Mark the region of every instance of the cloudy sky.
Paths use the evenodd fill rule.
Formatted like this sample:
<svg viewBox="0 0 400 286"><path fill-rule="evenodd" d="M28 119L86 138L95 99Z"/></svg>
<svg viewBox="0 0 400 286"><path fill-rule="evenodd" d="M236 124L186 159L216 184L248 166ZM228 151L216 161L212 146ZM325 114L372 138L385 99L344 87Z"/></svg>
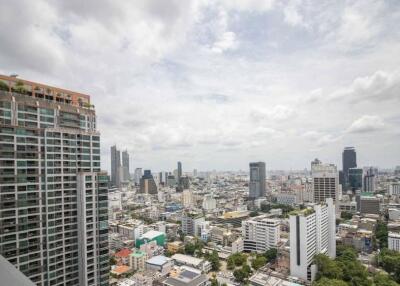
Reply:
<svg viewBox="0 0 400 286"><path fill-rule="evenodd" d="M23 78L42 82L90 94L96 107L102 139L103 168L109 168L109 146L114 144L133 153L132 166L170 171L180 159L186 170L231 170L246 169L250 160L265 160L268 169L301 169L309 166L311 160L316 157L324 161L341 164L341 152L344 146L356 146L360 165L391 167L400 164L400 6L399 0L324 1L320 0L187 0L84 1L0 0L0 74L17 73Z"/></svg>

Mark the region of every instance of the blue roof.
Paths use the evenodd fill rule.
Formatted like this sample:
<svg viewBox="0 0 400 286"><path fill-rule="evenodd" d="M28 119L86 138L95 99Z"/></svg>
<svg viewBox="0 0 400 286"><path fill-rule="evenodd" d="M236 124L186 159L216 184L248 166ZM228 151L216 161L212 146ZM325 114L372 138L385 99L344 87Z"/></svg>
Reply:
<svg viewBox="0 0 400 286"><path fill-rule="evenodd" d="M169 259L167 257L160 255L159 256L155 256L147 260L146 263L154 265L159 265L161 266L166 263Z"/></svg>

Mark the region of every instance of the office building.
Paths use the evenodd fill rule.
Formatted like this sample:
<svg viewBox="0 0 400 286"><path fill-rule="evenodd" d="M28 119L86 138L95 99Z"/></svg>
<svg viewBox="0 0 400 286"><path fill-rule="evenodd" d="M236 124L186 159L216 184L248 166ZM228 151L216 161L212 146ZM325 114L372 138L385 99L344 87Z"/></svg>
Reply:
<svg viewBox="0 0 400 286"><path fill-rule="evenodd" d="M148 194L157 194L158 191L157 186L154 179L152 173L151 175L151 170L145 170L143 175L141 179L140 180L140 188L139 192L141 193Z"/></svg>
<svg viewBox="0 0 400 286"><path fill-rule="evenodd" d="M127 150L122 152L122 177L124 182L126 182L130 180L130 176L129 161L129 154Z"/></svg>
<svg viewBox="0 0 400 286"><path fill-rule="evenodd" d="M142 168L136 168L134 174L134 181L136 185L139 185L140 184L140 180L142 176Z"/></svg>
<svg viewBox="0 0 400 286"><path fill-rule="evenodd" d="M261 197L265 197L266 193L266 170L265 163L263 162L255 162L249 164L250 171L249 190L249 198L254 199L260 198Z"/></svg>
<svg viewBox="0 0 400 286"><path fill-rule="evenodd" d="M179 162L177 164L177 174L178 184L180 184L180 181L182 177L182 164L183 163Z"/></svg>
<svg viewBox="0 0 400 286"><path fill-rule="evenodd" d="M96 128L96 115L88 95L74 92L12 77L0 76L0 81L14 92L0 91L0 187L1 191L0 210L0 254L37 285L108 285L109 266L108 247L108 212L107 201L108 177L106 173L100 171L100 135Z"/></svg>
<svg viewBox="0 0 400 286"><path fill-rule="evenodd" d="M380 214L380 207L381 201L379 198L372 196L365 196L368 194L364 193L364 194L365 195L361 194L360 201L360 207L359 209L362 214Z"/></svg>
<svg viewBox="0 0 400 286"><path fill-rule="evenodd" d="M324 164L318 160L318 163L312 164L312 180L314 203L324 203L327 198L332 198L335 203L338 199L338 174L336 166L332 164Z"/></svg>
<svg viewBox="0 0 400 286"><path fill-rule="evenodd" d="M391 250L395 251L400 252L400 233L390 232L388 234L388 246L389 250Z"/></svg>
<svg viewBox="0 0 400 286"><path fill-rule="evenodd" d="M363 169L359 168L349 168L348 171L348 190L355 192L355 190L362 190L363 174Z"/></svg>
<svg viewBox="0 0 400 286"><path fill-rule="evenodd" d="M121 176L121 163L120 152L117 148L115 144L114 146L111 147L111 182L110 180L111 186L119 187L120 186Z"/></svg>
<svg viewBox="0 0 400 286"><path fill-rule="evenodd" d="M185 177L181 177L180 180L180 188L181 190L185 190L190 188L190 180L188 176L183 176Z"/></svg>
<svg viewBox="0 0 400 286"><path fill-rule="evenodd" d="M366 168L365 168L364 172L363 183L363 191L369 193L373 193L375 192L376 184L376 178L378 173L376 168L370 167Z"/></svg>
<svg viewBox="0 0 400 286"><path fill-rule="evenodd" d="M335 207L330 197L325 204L316 204L309 208L291 213L289 218L290 228L290 275L308 281L312 281L315 277L318 268L313 264L315 255L321 253L325 254L334 259L336 255L335 224Z"/></svg>
<svg viewBox="0 0 400 286"><path fill-rule="evenodd" d="M342 161L343 167L342 165L343 177L343 190L348 190L349 186L349 182L348 177L349 173L348 172L350 168L356 168L357 166L356 152L354 147L345 147L342 154Z"/></svg>
<svg viewBox="0 0 400 286"><path fill-rule="evenodd" d="M243 247L244 251L263 253L268 250L272 248L277 248L280 237L280 220L278 219L268 218L264 216L259 216L243 221L242 225Z"/></svg>

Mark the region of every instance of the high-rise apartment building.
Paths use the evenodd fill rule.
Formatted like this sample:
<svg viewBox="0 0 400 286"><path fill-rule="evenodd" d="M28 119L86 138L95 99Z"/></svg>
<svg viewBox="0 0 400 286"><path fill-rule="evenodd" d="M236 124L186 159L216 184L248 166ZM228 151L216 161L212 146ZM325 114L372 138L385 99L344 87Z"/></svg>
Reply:
<svg viewBox="0 0 400 286"><path fill-rule="evenodd" d="M120 186L121 172L121 159L120 152L117 148L115 144L114 146L111 147L111 186L115 186L118 187Z"/></svg>
<svg viewBox="0 0 400 286"><path fill-rule="evenodd" d="M332 164L325 164L319 161L318 163L312 164L312 178L314 202L317 203L324 203L327 198L332 198L335 203L338 199L338 174L336 166Z"/></svg>
<svg viewBox="0 0 400 286"><path fill-rule="evenodd" d="M342 165L343 177L343 182L342 186L343 190L347 190L349 189L348 172L350 168L356 168L357 166L356 152L354 147L345 147L342 154L342 161L343 167Z"/></svg>
<svg viewBox="0 0 400 286"><path fill-rule="evenodd" d="M0 254L14 265L37 285L108 285L109 266L108 247L107 198L108 178L106 173L100 171L100 135L96 130L96 115L88 95L78 93L12 77L0 76L1 86L8 86L8 90L0 90Z"/></svg>
<svg viewBox="0 0 400 286"><path fill-rule="evenodd" d="M306 209L291 213L289 218L290 228L290 275L308 281L312 281L315 277L318 268L313 264L315 255L320 253L325 254L334 259L336 255L335 224L335 207L332 199L327 199L325 204L316 204Z"/></svg>
<svg viewBox="0 0 400 286"><path fill-rule="evenodd" d="M265 162L255 162L249 164L250 171L249 192L249 198L254 199L260 198L261 197L265 197L266 193L266 171Z"/></svg>
<svg viewBox="0 0 400 286"><path fill-rule="evenodd" d="M272 248L277 248L280 237L280 219L268 218L264 216L259 216L243 221L242 222L242 232L244 247L244 251L257 252L262 253Z"/></svg>
<svg viewBox="0 0 400 286"><path fill-rule="evenodd" d="M129 154L127 150L126 150L122 152L122 173L123 181L127 182L128 181L130 180L130 176L129 159Z"/></svg>

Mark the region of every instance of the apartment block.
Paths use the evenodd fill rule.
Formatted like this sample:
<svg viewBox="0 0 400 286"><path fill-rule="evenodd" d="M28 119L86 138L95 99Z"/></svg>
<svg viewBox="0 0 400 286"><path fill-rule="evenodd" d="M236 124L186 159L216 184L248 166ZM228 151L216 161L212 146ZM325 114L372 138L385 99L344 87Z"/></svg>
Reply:
<svg viewBox="0 0 400 286"><path fill-rule="evenodd" d="M107 198L108 178L106 173L100 171L100 135L96 128L96 113L88 95L74 92L12 77L0 76L1 85L0 98L0 252L3 256L37 285L108 285L108 215Z"/></svg>
<svg viewBox="0 0 400 286"><path fill-rule="evenodd" d="M321 253L325 254L334 259L336 255L335 226L335 207L331 198L328 198L326 204L316 204L311 207L300 211L292 212L289 219L290 227L290 275L308 281L312 281L315 277L317 269L313 263L314 255Z"/></svg>
<svg viewBox="0 0 400 286"><path fill-rule="evenodd" d="M266 251L272 248L277 248L280 237L280 219L268 218L264 216L259 216L242 222L243 249L244 251L257 252L261 253Z"/></svg>

